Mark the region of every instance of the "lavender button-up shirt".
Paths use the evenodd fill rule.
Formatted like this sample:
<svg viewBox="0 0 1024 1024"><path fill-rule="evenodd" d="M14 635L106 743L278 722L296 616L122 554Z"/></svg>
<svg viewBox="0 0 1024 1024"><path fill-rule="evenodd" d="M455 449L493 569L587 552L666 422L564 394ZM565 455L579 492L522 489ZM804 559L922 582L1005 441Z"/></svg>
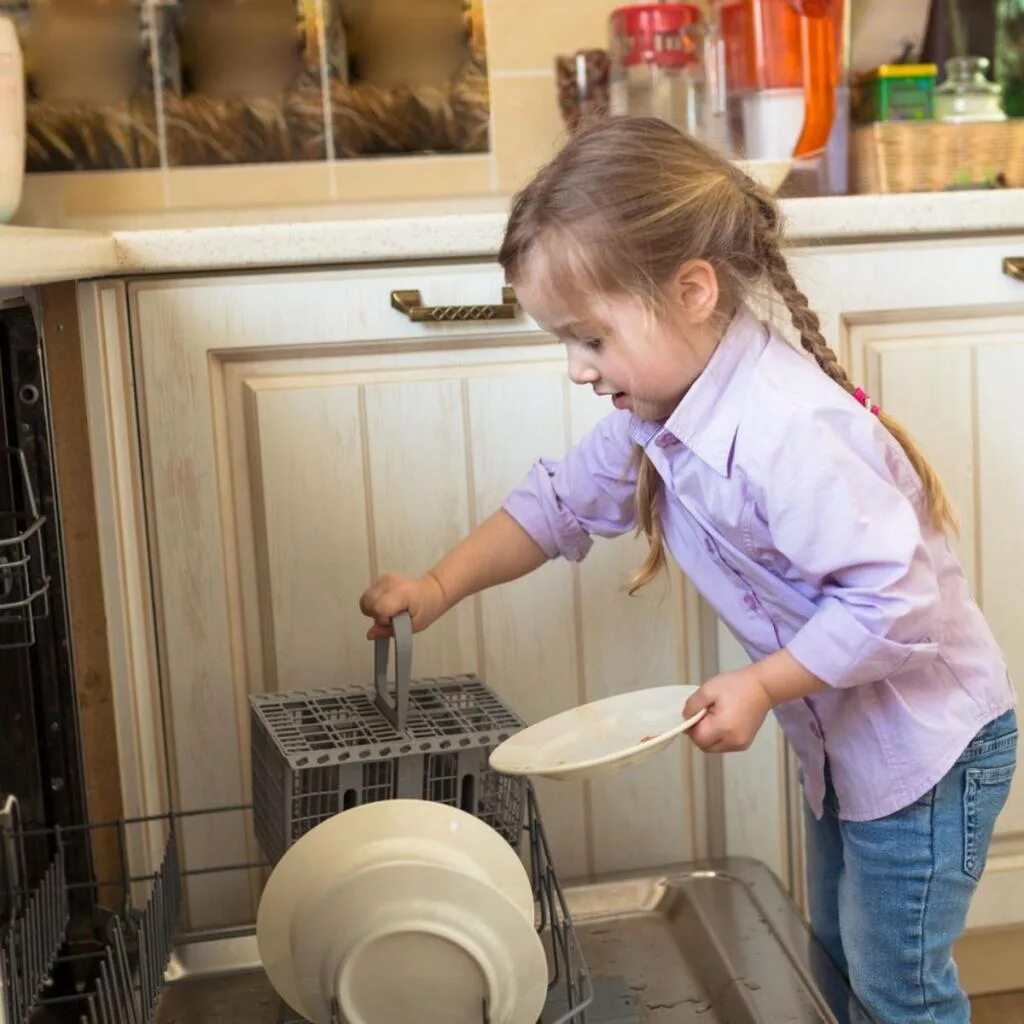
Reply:
<svg viewBox="0 0 1024 1024"><path fill-rule="evenodd" d="M617 536L634 528L635 444L643 447L661 477L660 507L666 543L674 559L755 660L785 646L802 665L829 685L828 691L779 706L775 714L804 768L806 796L815 815L821 816L826 754L843 818L864 821L893 813L918 799L941 779L979 728L1016 704L1003 657L944 535L930 525L919 479L899 445L877 420L810 361L744 310L737 315L705 370L664 424L642 421L621 410L606 417L560 462L540 461L504 506L550 557L584 558L594 535Z"/></svg>

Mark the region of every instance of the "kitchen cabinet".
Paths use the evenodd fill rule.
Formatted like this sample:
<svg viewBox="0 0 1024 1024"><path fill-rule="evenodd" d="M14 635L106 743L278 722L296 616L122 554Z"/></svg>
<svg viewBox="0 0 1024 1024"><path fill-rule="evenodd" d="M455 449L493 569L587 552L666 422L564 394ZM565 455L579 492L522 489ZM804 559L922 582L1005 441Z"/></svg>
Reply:
<svg viewBox="0 0 1024 1024"><path fill-rule="evenodd" d="M485 322L414 323L389 304L392 289L419 289L425 302L447 305L499 302L502 273L483 260L91 282L79 286L92 445L125 804L129 813L163 809L169 792L177 808L231 804L248 800L248 693L370 682L371 649L355 602L368 580L386 571L420 571L498 504L539 454L558 456L607 410L590 392L566 383L563 350L524 316ZM1011 518L1024 504L1024 412L1014 396L1024 365L1024 285L1001 273L1003 258L1024 255L1024 236L804 246L793 253L793 267L851 375L913 431L944 477L962 516L961 535L953 540L1019 682L1024 676L1015 575L1024 547ZM528 721L620 690L702 677L743 661L734 641L714 624L679 574L629 600L623 586L643 553L642 541L601 542L579 567L556 562L528 578L466 602L416 640L415 676L476 671ZM557 864L564 878L643 868L725 852L764 860L801 897L801 803L792 762L773 724L746 755L707 759L682 742L637 769L584 784L548 783L538 789ZM1018 784L1002 817L970 924L980 934L1024 923L1024 784ZM192 886L192 923L221 924L250 918L259 890L253 884ZM258 856L253 839L237 829L191 828L184 847L190 866ZM766 311L782 324L787 318L777 302Z"/></svg>

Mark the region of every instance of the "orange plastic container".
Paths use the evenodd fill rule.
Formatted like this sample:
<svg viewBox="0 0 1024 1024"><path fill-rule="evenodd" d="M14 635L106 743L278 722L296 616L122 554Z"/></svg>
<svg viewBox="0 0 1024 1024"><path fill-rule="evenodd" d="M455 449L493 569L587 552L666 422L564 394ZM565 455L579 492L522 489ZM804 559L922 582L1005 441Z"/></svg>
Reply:
<svg viewBox="0 0 1024 1024"><path fill-rule="evenodd" d="M796 158L811 158L825 151L835 114L836 87L842 76L845 0L721 0L718 9L720 29L724 40L727 87L731 95L737 95L802 89L804 98L803 125L793 153Z"/></svg>

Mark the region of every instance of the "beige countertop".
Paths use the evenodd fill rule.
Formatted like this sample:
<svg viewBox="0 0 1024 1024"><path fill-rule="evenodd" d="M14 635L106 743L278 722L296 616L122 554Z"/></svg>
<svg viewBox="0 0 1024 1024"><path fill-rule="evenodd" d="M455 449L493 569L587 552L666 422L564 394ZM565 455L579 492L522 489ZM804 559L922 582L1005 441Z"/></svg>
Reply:
<svg viewBox="0 0 1024 1024"><path fill-rule="evenodd" d="M333 206L140 215L76 221L66 228L0 226L0 288L91 277L228 270L454 258L488 258L496 253L503 230L507 201L495 199L453 199L414 203L338 204ZM833 245L875 240L1024 233L1024 190L989 191L783 200L790 243L801 245Z"/></svg>

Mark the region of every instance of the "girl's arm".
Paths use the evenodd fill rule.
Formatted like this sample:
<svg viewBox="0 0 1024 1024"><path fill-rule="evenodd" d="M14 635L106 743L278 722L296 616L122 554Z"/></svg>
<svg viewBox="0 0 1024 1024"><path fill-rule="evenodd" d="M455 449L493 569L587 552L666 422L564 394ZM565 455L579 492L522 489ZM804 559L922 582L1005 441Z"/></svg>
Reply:
<svg viewBox="0 0 1024 1024"><path fill-rule="evenodd" d="M370 639L390 635L390 618L404 610L411 614L414 631L424 629L462 599L489 587L521 577L548 561L548 556L521 526L506 511L500 510L483 522L422 577L387 575L366 591L359 602L362 612L375 620L367 635Z"/></svg>
<svg viewBox="0 0 1024 1024"><path fill-rule="evenodd" d="M522 484L509 495L504 507L479 526L424 576L386 575L362 595L361 610L375 621L368 634L371 639L390 634L390 617L404 610L410 613L415 631L424 629L462 599L488 587L518 578L557 556L579 561L591 547L591 535L614 536L630 531L635 522L636 463L628 413L615 412L599 422L561 462L538 461Z"/></svg>
<svg viewBox="0 0 1024 1024"><path fill-rule="evenodd" d="M505 510L499 510L484 522L441 560L430 572L445 595L446 610L466 597L486 588L516 579L533 571L548 561L548 557L532 537Z"/></svg>
<svg viewBox="0 0 1024 1024"><path fill-rule="evenodd" d="M784 647L749 667L770 699L772 707L816 693L824 692L828 689L828 685L808 670Z"/></svg>

